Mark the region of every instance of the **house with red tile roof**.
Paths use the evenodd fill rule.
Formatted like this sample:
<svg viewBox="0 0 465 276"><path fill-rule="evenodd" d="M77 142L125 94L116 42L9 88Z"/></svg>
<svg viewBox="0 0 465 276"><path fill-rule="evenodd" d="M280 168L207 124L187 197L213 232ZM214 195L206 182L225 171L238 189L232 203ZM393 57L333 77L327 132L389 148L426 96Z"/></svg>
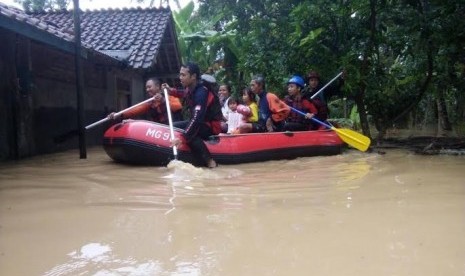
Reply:
<svg viewBox="0 0 465 276"><path fill-rule="evenodd" d="M76 75L74 62L75 52L73 12L67 10L45 13L28 14L19 9L0 3L0 36L3 40L0 44L0 160L14 159L77 147L77 138L73 137L62 143L57 143L54 138L77 128L77 116ZM123 109L145 99L144 82L148 77L158 77L163 81L173 84L177 78L181 63L173 17L170 8L133 8L127 9L81 11L81 57L83 72L83 82L84 116L85 124L89 124L102 118L110 112ZM103 130L108 126L103 126L86 134L88 145L100 144Z"/></svg>

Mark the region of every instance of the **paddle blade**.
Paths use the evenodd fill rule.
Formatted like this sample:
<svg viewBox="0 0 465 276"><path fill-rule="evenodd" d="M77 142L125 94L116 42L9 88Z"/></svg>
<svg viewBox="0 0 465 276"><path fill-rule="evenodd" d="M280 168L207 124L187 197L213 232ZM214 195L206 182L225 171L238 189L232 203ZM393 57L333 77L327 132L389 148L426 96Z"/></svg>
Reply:
<svg viewBox="0 0 465 276"><path fill-rule="evenodd" d="M361 151L366 151L370 145L371 141L370 138L350 129L340 129L333 127L330 128L335 131L344 142L353 147Z"/></svg>

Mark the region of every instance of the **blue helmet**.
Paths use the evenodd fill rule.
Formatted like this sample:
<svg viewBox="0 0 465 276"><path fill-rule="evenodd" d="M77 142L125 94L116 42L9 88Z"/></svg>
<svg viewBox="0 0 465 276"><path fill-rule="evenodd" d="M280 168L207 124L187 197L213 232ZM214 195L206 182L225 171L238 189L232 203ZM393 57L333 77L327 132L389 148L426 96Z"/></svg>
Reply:
<svg viewBox="0 0 465 276"><path fill-rule="evenodd" d="M301 88L304 88L305 84L304 85L304 80L299 76L295 75L291 77L287 83L287 84L291 84L292 83L297 85Z"/></svg>

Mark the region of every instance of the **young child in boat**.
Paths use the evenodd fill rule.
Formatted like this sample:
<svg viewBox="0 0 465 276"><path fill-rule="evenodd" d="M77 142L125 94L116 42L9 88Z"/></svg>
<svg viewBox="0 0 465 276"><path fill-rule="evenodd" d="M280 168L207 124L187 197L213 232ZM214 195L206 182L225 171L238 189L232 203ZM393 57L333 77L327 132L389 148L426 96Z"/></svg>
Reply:
<svg viewBox="0 0 465 276"><path fill-rule="evenodd" d="M250 109L247 106L240 104L239 100L235 97L231 96L228 101L228 106L230 110L228 113L228 117L227 124L228 128L227 133L230 134L235 134L240 133L239 130L240 126L244 123L245 118L249 117L250 113Z"/></svg>
<svg viewBox="0 0 465 276"><path fill-rule="evenodd" d="M303 116L296 112L291 111L285 122L284 127L284 131L303 131L312 129L312 122L313 121L309 120L319 112L313 103L307 99L303 98L302 91L305 85L303 78L299 76L295 75L290 78L287 84L288 94L284 99L284 101L287 105L305 113L307 115Z"/></svg>
<svg viewBox="0 0 465 276"><path fill-rule="evenodd" d="M244 118L244 123L240 125L238 132L241 133L247 133L252 131L252 124L257 122L258 120L258 107L257 103L256 96L249 87L247 87L243 89L243 91L242 98L244 103L250 110L250 114L248 117Z"/></svg>

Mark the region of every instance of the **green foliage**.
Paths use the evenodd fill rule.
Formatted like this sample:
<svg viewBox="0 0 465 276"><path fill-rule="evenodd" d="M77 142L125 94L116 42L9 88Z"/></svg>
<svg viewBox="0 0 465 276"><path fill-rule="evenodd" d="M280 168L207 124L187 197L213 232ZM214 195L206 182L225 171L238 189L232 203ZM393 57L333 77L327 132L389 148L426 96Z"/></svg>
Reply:
<svg viewBox="0 0 465 276"><path fill-rule="evenodd" d="M70 3L72 1L70 0L15 0L15 2L21 4L23 8L26 12L48 11L50 11L62 9L66 9Z"/></svg>
<svg viewBox="0 0 465 276"><path fill-rule="evenodd" d="M353 108L351 110L349 118L353 123L355 128L359 129L360 127L360 117L356 106L353 106Z"/></svg>
<svg viewBox="0 0 465 276"><path fill-rule="evenodd" d="M194 5L192 1L178 12L173 13L177 31L179 45L183 62L192 61L197 62L204 72L213 70L219 82L225 79L227 75L233 74L232 70L236 64L241 51L235 42L236 32L227 25L219 21L224 15L220 13L208 18L204 18L198 15L194 10Z"/></svg>
<svg viewBox="0 0 465 276"><path fill-rule="evenodd" d="M235 91L248 84L252 74L262 73L266 78L268 90L284 96L287 78L295 73L304 76L310 70L317 70L325 79L329 79L343 68L348 72L343 90L349 104L345 106L339 102L331 102L331 115L336 116L345 116L343 108L351 111L350 119L358 126L369 120L383 131L393 125L405 124L408 119L421 124L437 121L436 101L444 99L451 122L459 124L465 120L465 24L465 6L462 0L439 1L435 0L369 0L338 1L326 0L261 0L198 0L199 7L196 11L192 2L178 12L173 12L183 61L196 61L204 71L211 70L219 82L232 84ZM47 1L17 0L29 4L29 9L37 6L51 8L51 3L57 6L59 1Z"/></svg>
<svg viewBox="0 0 465 276"><path fill-rule="evenodd" d="M287 78L294 73L304 75L311 69L315 69L325 78L331 77L343 67L348 73L343 90L351 103L354 98L368 113L358 114L356 106L350 105L353 111L351 116L356 125L361 122L354 117L361 116L370 119L379 127L384 128L401 123L411 117L399 115L413 111L419 118L427 113L434 116L435 90L446 91L445 96L452 119L463 120L465 96L460 92L464 90L465 30L465 21L461 19L465 11L465 7L461 0L453 0L444 2L427 0L397 1L374 0L368 1L357 0L351 1L310 0L302 1L265 1L200 0L199 16L208 19L215 15L222 15L216 26L222 31L225 25L234 30L237 62L232 69L244 78L244 84L251 74L262 73L267 77L269 91L282 92ZM331 114L340 116L343 112L341 104L331 104ZM428 72L432 67L433 73L432 83L428 83Z"/></svg>

